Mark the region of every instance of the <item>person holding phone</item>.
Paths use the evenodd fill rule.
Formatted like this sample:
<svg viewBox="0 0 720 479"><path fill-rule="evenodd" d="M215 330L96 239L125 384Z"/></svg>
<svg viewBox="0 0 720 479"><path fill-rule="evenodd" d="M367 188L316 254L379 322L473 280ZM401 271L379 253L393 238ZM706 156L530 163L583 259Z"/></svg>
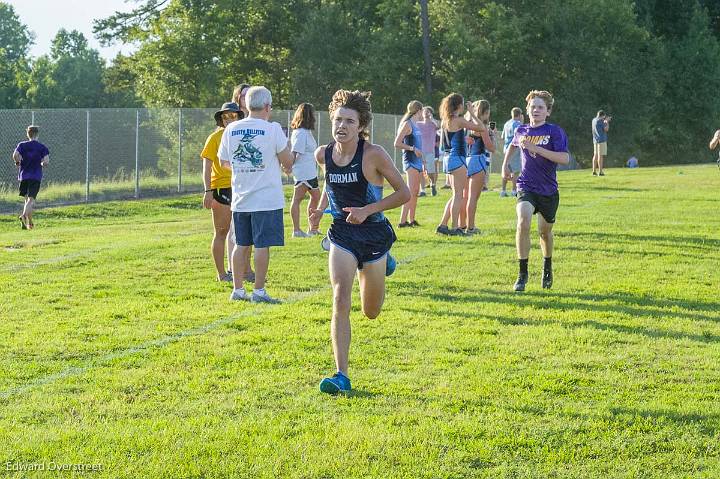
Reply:
<svg viewBox="0 0 720 479"><path fill-rule="evenodd" d="M459 226L466 207L464 192L467 183L468 171L466 160L466 148L465 131L469 130L480 133L488 128L477 118L471 102L465 103L463 96L457 93L451 93L442 100L439 111L440 115L443 140L447 148L447 171L451 178L452 195L446 204L441 222L435 231L439 234L453 236L466 236L465 231ZM466 107L470 120L463 117ZM450 221L452 227L447 227Z"/></svg>
<svg viewBox="0 0 720 479"><path fill-rule="evenodd" d="M715 132L715 133L709 144L709 149L713 150L720 145L720 129ZM719 156L717 162L718 168L720 168L720 150L719 152Z"/></svg>
<svg viewBox="0 0 720 479"><path fill-rule="evenodd" d="M478 200L484 187L489 170L489 154L495 151L493 129L483 128L469 134L469 141L472 142L467 165L467 184L465 193L466 203L466 213L465 217L467 225L465 232L468 235L480 234L480 230L476 228L475 221ZM472 110L483 126L488 122L490 111L490 103L486 100L478 100L472 104Z"/></svg>
<svg viewBox="0 0 720 479"><path fill-rule="evenodd" d="M599 110L596 116L592 121L592 129L594 150L592 164L592 175L604 176L604 158L607 154L607 146L609 126L612 117L607 115L603 110Z"/></svg>
<svg viewBox="0 0 720 479"><path fill-rule="evenodd" d="M492 155L488 154L486 158L486 162L487 170L484 181L484 185L482 191L489 191L489 180L491 172L491 161ZM492 137L493 145L494 146L495 139L497 138L497 131L496 126L498 125L494 121L488 123L488 128Z"/></svg>

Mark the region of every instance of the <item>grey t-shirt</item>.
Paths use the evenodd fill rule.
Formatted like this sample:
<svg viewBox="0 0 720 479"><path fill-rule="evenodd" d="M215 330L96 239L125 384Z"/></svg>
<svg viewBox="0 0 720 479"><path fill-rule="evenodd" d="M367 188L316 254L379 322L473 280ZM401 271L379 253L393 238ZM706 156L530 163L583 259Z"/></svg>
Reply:
<svg viewBox="0 0 720 479"><path fill-rule="evenodd" d="M603 143L608 141L608 136L605 130L606 122L601 118L597 117L592 120L592 127L593 141L596 143Z"/></svg>

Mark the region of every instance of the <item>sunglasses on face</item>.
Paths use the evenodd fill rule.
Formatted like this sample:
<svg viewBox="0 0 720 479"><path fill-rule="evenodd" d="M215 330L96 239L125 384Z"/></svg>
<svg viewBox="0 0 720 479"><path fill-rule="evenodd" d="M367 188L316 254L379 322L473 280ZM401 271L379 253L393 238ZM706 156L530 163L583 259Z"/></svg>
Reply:
<svg viewBox="0 0 720 479"><path fill-rule="evenodd" d="M238 118L238 113L234 112L223 112L221 116L223 120L233 120Z"/></svg>

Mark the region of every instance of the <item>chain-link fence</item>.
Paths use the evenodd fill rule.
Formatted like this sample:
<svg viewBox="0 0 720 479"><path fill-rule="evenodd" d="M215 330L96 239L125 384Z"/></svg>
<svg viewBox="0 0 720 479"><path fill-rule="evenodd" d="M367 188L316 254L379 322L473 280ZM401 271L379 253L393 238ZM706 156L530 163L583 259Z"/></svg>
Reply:
<svg viewBox="0 0 720 479"><path fill-rule="evenodd" d="M17 143L25 140L25 128L32 123L40 127L39 140L49 148L51 162L44 172L43 185L39 199L42 205L63 204L146 197L202 190L202 161L199 155L207 137L215 128L214 109L52 109L48 110L0 110L0 155L6 156L6 161L0 161L0 211L8 211L17 207L17 171L11 158ZM396 116L376 114L372 128L374 141L382 145L392 156ZM315 134L320 145L331 140L330 124L327 112L318 112ZM289 136L289 126L293 111L275 110L272 119L283 126Z"/></svg>
<svg viewBox="0 0 720 479"><path fill-rule="evenodd" d="M202 190L202 161L199 155L207 137L215 128L212 109L50 109L46 110L0 110L0 157L5 156L6 160L0 162L0 211L10 211L18 206L16 172L11 156L18 142L25 140L25 127L33 123L41 128L39 140L49 148L51 162L44 172L43 186L39 198L41 206L146 197ZM400 169L402 157L392 144L401 118L397 115L375 114L370 128L372 141L383 146ZM314 133L320 145L331 141L331 128L328 112L319 112ZM293 111L275 110L272 119L288 130ZM502 160L501 154L493 154L492 171L498 173Z"/></svg>

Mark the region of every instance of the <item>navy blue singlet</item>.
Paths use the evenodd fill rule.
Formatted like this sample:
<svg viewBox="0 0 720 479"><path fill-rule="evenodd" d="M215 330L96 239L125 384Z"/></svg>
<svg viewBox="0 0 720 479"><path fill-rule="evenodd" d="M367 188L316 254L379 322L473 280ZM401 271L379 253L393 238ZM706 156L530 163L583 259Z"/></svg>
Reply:
<svg viewBox="0 0 720 479"><path fill-rule="evenodd" d="M356 152L349 164L341 167L335 164L332 157L335 142L328 143L325 152L325 190L328 196L331 213L335 223L346 223L347 212L342 211L346 207L362 207L381 200L384 187L370 184L363 174L362 165L364 150L364 139L359 139ZM377 212L367 217L364 223L374 223L386 221L382 212Z"/></svg>
<svg viewBox="0 0 720 479"><path fill-rule="evenodd" d="M450 156L459 156L464 158L466 156L465 129L461 129L454 132L450 132L445 130L450 147Z"/></svg>
<svg viewBox="0 0 720 479"><path fill-rule="evenodd" d="M469 135L475 140L470 150L470 156L475 155L482 155L486 154L486 151L484 141L481 136L476 136L473 134Z"/></svg>

